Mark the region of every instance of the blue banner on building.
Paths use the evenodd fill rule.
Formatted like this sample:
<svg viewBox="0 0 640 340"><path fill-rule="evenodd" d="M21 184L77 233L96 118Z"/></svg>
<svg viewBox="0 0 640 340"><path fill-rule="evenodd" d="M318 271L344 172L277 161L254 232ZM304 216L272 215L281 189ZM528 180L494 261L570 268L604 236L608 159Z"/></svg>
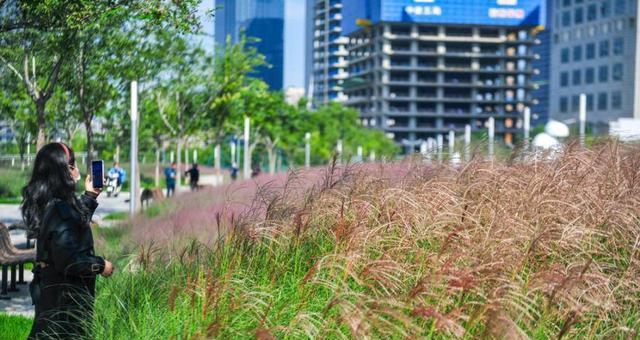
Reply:
<svg viewBox="0 0 640 340"><path fill-rule="evenodd" d="M363 19L368 20L372 23L383 22L409 22L443 24L479 25L496 26L536 26L545 24L545 1L539 0L344 0L343 5L343 32L348 34L361 28L356 22Z"/></svg>

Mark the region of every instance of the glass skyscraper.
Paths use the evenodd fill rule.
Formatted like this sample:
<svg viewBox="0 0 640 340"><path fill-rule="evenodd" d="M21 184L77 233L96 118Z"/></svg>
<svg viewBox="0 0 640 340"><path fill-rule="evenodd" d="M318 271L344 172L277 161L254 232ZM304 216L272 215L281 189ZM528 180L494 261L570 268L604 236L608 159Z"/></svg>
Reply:
<svg viewBox="0 0 640 340"><path fill-rule="evenodd" d="M348 53L346 47L348 39L342 35L342 0L308 0L307 5L307 73L306 77L307 87L313 96L314 104L322 104L332 101L342 101L347 100L342 88L347 75L347 63Z"/></svg>
<svg viewBox="0 0 640 340"><path fill-rule="evenodd" d="M243 32L249 37L258 38L259 41L252 43L260 53L264 55L269 66L258 69L256 76L264 80L272 90L279 90L283 89L284 67L284 0L215 0L215 39L219 47L225 45L227 36L230 36L233 43L237 42Z"/></svg>

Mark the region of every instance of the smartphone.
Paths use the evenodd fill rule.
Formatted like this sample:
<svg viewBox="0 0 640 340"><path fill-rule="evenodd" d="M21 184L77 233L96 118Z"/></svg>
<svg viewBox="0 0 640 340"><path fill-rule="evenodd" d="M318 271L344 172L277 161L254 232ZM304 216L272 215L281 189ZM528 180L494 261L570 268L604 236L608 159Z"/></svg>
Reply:
<svg viewBox="0 0 640 340"><path fill-rule="evenodd" d="M91 170L92 183L94 188L103 188L104 186L104 164L103 160L95 160L97 161L92 161Z"/></svg>

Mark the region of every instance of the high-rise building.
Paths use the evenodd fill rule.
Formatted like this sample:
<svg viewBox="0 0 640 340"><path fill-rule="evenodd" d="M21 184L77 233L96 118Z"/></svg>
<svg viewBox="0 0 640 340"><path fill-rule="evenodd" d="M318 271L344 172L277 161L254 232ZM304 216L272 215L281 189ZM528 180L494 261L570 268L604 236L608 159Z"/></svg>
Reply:
<svg viewBox="0 0 640 340"><path fill-rule="evenodd" d="M551 9L548 4L553 0L541 0L545 2L546 14L546 25L537 27L538 32L535 37L541 42L533 46L533 53L539 57L533 60L533 67L539 71L538 73L533 75L532 79L536 87L533 91L533 96L535 100L531 108L532 117L531 118L531 124L534 126L547 123L549 116L549 112L550 106L549 97L551 70L551 48L552 24L553 22L551 14Z"/></svg>
<svg viewBox="0 0 640 340"><path fill-rule="evenodd" d="M551 117L557 120L574 123L578 117L580 94L586 94L587 118L594 127L603 126L607 123L624 117L640 119L640 76L638 46L639 30L637 22L639 8L636 0L603 0L599 1L575 0L553 1L552 8L553 21L552 40L550 96Z"/></svg>
<svg viewBox="0 0 640 340"><path fill-rule="evenodd" d="M232 43L237 42L243 33L248 37L259 39L251 44L257 48L258 52L264 55L269 66L258 68L256 76L264 80L272 90L279 90L283 89L284 75L284 0L215 0L216 12L214 17L215 23L215 38L218 46L224 46L229 35Z"/></svg>
<svg viewBox="0 0 640 340"><path fill-rule="evenodd" d="M347 60L348 54L346 48L347 38L342 36L342 0L307 0L307 26L307 88L313 100L317 105L331 101L342 101L346 99L342 89L343 83L347 76Z"/></svg>
<svg viewBox="0 0 640 340"><path fill-rule="evenodd" d="M532 47L537 41L533 35L537 27L544 24L544 3L538 0L344 0L343 5L343 32L349 39L349 75L344 87L348 105L360 111L363 125L380 129L409 150L416 148L419 142L452 131L462 134L467 124L474 130L485 130L489 117L494 117L496 135L504 138L507 143L514 142L515 133L521 129L524 109L534 104L532 76L536 73L531 64L535 56Z"/></svg>

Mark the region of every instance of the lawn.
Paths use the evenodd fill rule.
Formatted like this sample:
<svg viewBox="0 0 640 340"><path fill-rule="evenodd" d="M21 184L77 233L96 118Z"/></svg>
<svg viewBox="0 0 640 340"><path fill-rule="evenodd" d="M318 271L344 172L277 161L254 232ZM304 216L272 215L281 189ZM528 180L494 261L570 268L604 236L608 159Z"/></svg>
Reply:
<svg viewBox="0 0 640 340"><path fill-rule="evenodd" d="M110 279L100 279L93 331L96 339L221 338L428 338L435 339L487 337L516 339L581 338L634 338L640 334L640 284L639 219L640 213L640 147L601 142L588 151L573 148L551 160L511 160L507 163L476 161L460 168L412 163L331 168L301 186L299 173L282 181L266 181L254 190L244 209L221 209L220 193L198 193L191 203L176 203L177 207L163 210L156 216L142 216L130 225L97 236L98 249L116 260L118 273ZM201 220L189 206L195 204L210 215L206 229L180 228L192 219Z"/></svg>
<svg viewBox="0 0 640 340"><path fill-rule="evenodd" d="M26 339L28 335L31 328L32 323L32 319L19 316L12 316L0 313L0 338L4 340L19 340Z"/></svg>

